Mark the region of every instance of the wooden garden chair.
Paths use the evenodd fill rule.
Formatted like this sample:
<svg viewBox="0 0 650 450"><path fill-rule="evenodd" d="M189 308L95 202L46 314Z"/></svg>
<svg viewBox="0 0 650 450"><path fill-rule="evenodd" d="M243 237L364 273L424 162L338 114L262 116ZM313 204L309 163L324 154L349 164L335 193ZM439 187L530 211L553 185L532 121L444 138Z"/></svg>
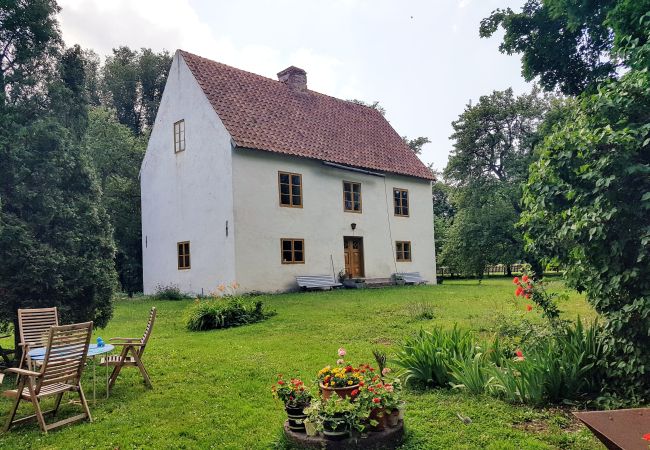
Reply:
<svg viewBox="0 0 650 450"><path fill-rule="evenodd" d="M17 389L5 391L4 395L14 400L13 405L3 431L7 431L14 425L37 419L41 429L45 434L49 430L85 419L92 421L91 415L80 382L84 368L93 326L92 322L51 327L46 338L45 353L44 358L39 370L35 371L18 368L10 368L5 372L17 374L19 380ZM76 392L79 396L84 413L49 424L45 422L45 415L56 415L63 396L67 392ZM16 412L21 400L31 402L35 411L33 415L15 420ZM43 397L55 396L54 409L42 413L40 401Z"/></svg>
<svg viewBox="0 0 650 450"><path fill-rule="evenodd" d="M50 308L18 309L18 322L20 341L19 345L22 347L22 353L18 368L26 368L31 370L33 365L29 359L27 354L31 349L45 347L46 341L50 327L59 325L58 313L56 307Z"/></svg>
<svg viewBox="0 0 650 450"><path fill-rule="evenodd" d="M109 339L110 343L116 346L121 346L122 350L119 355L113 355L102 358L100 362L100 366L113 366L114 368L110 376L108 390L112 388L120 372L123 367L138 367L143 377L146 384L149 388L153 388L150 378L142 362L142 356L144 352L153 327L156 315L156 308L152 307L150 313L149 319L142 338L126 338L118 337Z"/></svg>

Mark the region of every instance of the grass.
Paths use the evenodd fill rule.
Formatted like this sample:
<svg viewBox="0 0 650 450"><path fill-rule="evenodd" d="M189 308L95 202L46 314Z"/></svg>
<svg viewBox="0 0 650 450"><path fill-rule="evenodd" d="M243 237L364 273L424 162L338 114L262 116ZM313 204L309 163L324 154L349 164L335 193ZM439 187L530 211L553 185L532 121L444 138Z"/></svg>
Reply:
<svg viewBox="0 0 650 450"><path fill-rule="evenodd" d="M524 304L513 302L513 285L508 279L490 279L479 285L476 281L445 281L443 285L387 288L378 290L345 290L268 296L264 302L279 313L268 321L243 327L205 332L187 332L184 326L184 311L192 300L167 301L144 298L118 301L114 318L107 328L95 332L106 340L112 336L137 336L142 333L150 306L158 306L158 318L144 360L154 384L154 390L146 390L137 370L124 369L108 401L102 397L104 369L97 367L98 403L90 406L95 422L76 424L42 436L35 424L26 425L0 436L0 448L97 448L102 449L171 448L284 448L281 431L285 411L271 398L270 387L277 373L312 379L321 367L335 362L337 349L342 346L348 350L347 359L354 362L373 362L372 349L380 347L391 356L402 338L411 332L436 326L450 327L456 322L462 326L488 334L500 316L524 310ZM407 408L406 423L408 436L404 449L497 449L600 448L589 432L567 419L566 412L515 406L487 397L476 397L447 390L420 391L409 389L406 393ZM580 295L571 292L569 300L559 305L568 318L589 317L595 315ZM435 319L421 319L412 305L433 304ZM92 370L87 370L84 381L87 396L92 397ZM3 397L0 401L1 421L6 418L9 402ZM473 420L468 426L459 420L457 413ZM564 289L559 281L551 283L554 289ZM5 388L10 387L10 380L5 380ZM30 412L24 405L20 412Z"/></svg>

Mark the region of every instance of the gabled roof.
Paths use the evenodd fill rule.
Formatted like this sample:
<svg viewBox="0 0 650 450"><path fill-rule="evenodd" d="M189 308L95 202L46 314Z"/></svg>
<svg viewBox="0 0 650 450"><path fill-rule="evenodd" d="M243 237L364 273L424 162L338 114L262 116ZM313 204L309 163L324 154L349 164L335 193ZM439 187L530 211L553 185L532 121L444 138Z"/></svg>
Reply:
<svg viewBox="0 0 650 450"><path fill-rule="evenodd" d="M400 174L426 179L434 179L432 172L425 166L377 110L308 90L300 91L290 88L287 84L222 64L181 50L181 55L238 147L262 150L319 160L378 171Z"/></svg>

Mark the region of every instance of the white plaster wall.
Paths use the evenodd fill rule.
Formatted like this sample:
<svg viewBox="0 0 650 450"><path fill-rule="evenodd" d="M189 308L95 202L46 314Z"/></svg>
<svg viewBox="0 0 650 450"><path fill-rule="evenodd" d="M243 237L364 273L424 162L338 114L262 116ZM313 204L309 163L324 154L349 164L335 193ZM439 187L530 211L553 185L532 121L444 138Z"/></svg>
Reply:
<svg viewBox="0 0 650 450"><path fill-rule="evenodd" d="M418 272L431 282L435 284L435 258L432 204L430 182L410 177L388 175L384 178L328 167L320 162L259 151L236 148L233 153L233 169L236 235L236 274L243 291L259 291L272 292L296 288L295 275L332 274L331 255L335 274L344 268L343 236L363 236L364 248L365 276L369 278L389 277L394 272ZM304 208L280 207L278 195L278 170L302 174ZM305 240L305 264L281 264L280 238L301 238ZM343 212L342 180L362 183L362 214ZM393 187L409 189L410 217L396 217L393 212ZM394 262L394 247L397 240L412 241L412 262ZM356 231L351 230L351 223L357 223Z"/></svg>
<svg viewBox="0 0 650 450"><path fill-rule="evenodd" d="M158 284L176 284L184 291L198 293L210 291L223 282L232 282L235 278L233 201L232 192L232 155L231 138L180 55L176 52L141 169L144 292L151 294ZM177 270L177 243L181 241L190 241L191 269ZM186 151L174 153L173 123L185 119ZM230 231L226 237L226 221Z"/></svg>

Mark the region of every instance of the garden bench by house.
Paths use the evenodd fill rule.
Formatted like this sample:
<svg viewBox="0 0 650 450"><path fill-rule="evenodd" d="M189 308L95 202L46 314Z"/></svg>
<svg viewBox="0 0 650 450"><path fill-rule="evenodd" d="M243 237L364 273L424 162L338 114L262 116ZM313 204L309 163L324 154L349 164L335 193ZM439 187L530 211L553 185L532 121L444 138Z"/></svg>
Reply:
<svg viewBox="0 0 650 450"><path fill-rule="evenodd" d="M343 285L336 281L332 276L326 275L319 275L317 276L297 276L296 281L298 285L301 289L330 289L334 287L339 287Z"/></svg>
<svg viewBox="0 0 650 450"><path fill-rule="evenodd" d="M410 273L394 273L395 278L400 278L404 280L405 284L424 284L428 281L422 277L419 272L414 272Z"/></svg>

